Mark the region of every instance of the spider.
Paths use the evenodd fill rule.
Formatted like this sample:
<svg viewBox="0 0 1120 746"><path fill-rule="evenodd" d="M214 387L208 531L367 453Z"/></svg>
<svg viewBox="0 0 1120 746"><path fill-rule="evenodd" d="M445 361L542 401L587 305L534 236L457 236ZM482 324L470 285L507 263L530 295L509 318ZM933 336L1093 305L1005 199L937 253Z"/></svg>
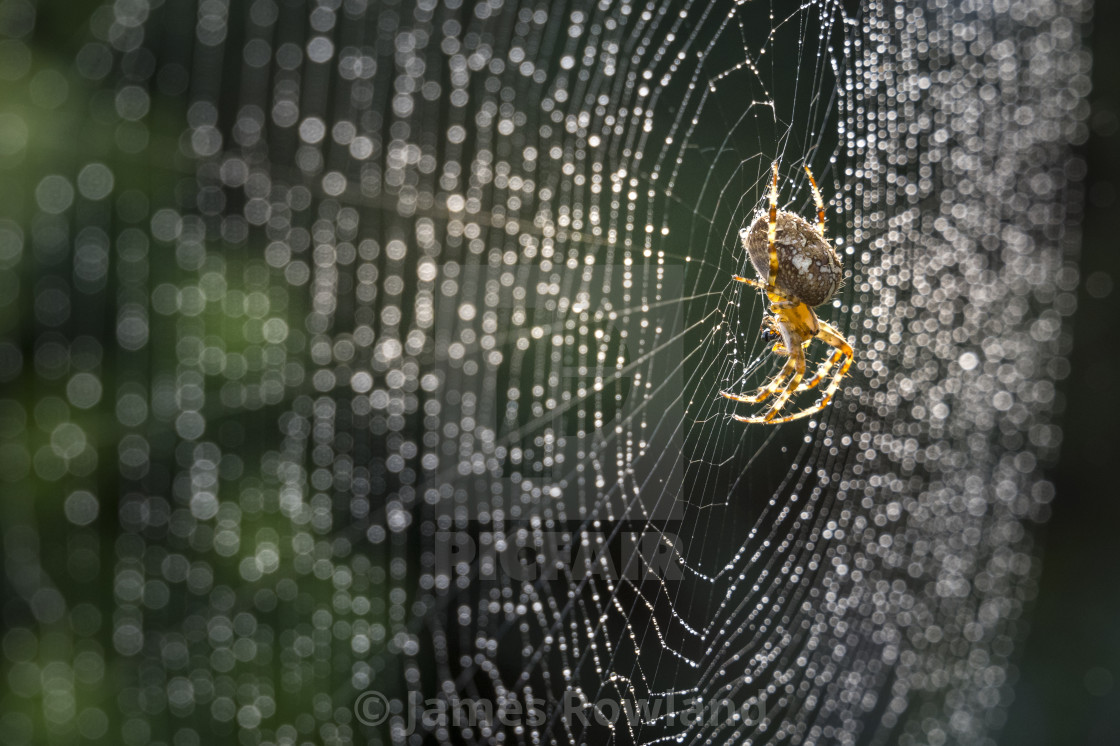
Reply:
<svg viewBox="0 0 1120 746"><path fill-rule="evenodd" d="M836 252L825 237L825 208L811 170L806 166L818 215L818 225L814 226L799 215L778 209L778 165L775 161L769 196L769 212L759 214L749 229L742 229L739 235L761 282L736 275L732 279L762 290L769 302L768 313L763 320L760 334L765 344L773 344L772 351L787 358L781 370L753 394L735 394L721 390L722 396L737 402L757 404L773 396L773 401L763 413L752 416L730 415L736 420L749 423L778 424L815 414L828 405L848 371L854 355L853 350L839 330L818 318L813 308L829 301L842 285L842 266ZM805 350L815 337L833 348L832 354L822 363L811 378L804 379L806 366ZM827 379L828 383L821 397L814 405L791 414L781 413L794 394L815 388Z"/></svg>

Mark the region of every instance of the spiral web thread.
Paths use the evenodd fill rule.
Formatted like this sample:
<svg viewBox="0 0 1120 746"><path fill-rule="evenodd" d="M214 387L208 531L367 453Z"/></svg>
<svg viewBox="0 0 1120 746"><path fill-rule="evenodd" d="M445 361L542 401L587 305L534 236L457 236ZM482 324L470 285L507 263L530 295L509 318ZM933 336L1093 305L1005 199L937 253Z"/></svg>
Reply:
<svg viewBox="0 0 1120 746"><path fill-rule="evenodd" d="M1055 382L1064 378L1076 282L1076 224L1089 63L1082 39L1087 0L834 2L442 3L117 2L98 8L72 61L29 48L36 8L6 0L4 54L28 61L26 74L7 75L19 105L1 121L6 169L36 190L10 198L0 230L0 259L19 306L2 353L5 421L38 423L4 431L9 482L61 508L5 501L10 681L51 680L54 694L19 685L5 699L10 743L65 733L185 746L238 730L243 743L588 742L993 743L1012 691L1009 671L1038 568L1031 525L1045 519L1053 488L1040 474L1060 443ZM814 215L803 164L812 167L828 207L828 233L850 274L838 297L817 311L849 336L857 358L835 401L816 417L775 428L740 425L719 390L751 391L782 365L758 338L762 298L730 276L751 272L737 234L763 206L773 161L780 161L780 207ZM367 689L396 698L542 701L543 722L513 727L490 715L468 726L410 725L400 710L376 728L359 723L352 704ZM570 696L585 701L727 702L765 712L754 721L600 713L585 726L563 714ZM67 146L65 124L36 137L36 70L54 65L70 81L65 106L91 113L94 145ZM546 558L530 577L512 577L499 559L512 545ZM652 548L673 558L669 571L647 572Z"/></svg>

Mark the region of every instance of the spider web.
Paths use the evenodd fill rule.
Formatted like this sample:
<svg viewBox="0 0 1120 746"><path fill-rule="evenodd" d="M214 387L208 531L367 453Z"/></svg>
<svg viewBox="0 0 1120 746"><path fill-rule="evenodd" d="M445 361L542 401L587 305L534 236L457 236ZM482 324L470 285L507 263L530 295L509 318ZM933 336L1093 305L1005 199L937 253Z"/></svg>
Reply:
<svg viewBox="0 0 1120 746"><path fill-rule="evenodd" d="M1060 443L1054 382L1064 377L1077 278L1075 220L1089 63L1081 38L1087 2L841 2L377 3L355 0L164 3L135 0L99 6L72 60L33 59L71 75L69 106L91 112L106 136L93 147L42 149L30 106L0 116L9 168L37 190L13 201L0 233L4 266L27 300L5 350L6 418L35 418L48 446L13 439L5 455L23 487L66 492L63 513L6 507L9 584L30 612L4 612L20 649L69 614L74 657L44 643L5 662L20 682L26 664L71 683L61 705L45 694L10 695L9 743L65 732L185 746L242 729L245 742L993 743L1010 696L1010 663L1038 568L1030 526L1045 519L1053 490L1041 473ZM847 282L819 314L848 335L857 357L833 404L809 419L770 428L730 420L751 410L718 394L755 389L782 366L758 336L763 299L731 275L753 275L737 234L764 206L773 162L778 161L780 208L813 216L805 165L816 175ZM460 726L408 722L407 702L539 701L541 722L509 724L492 712ZM34 6L7 0L4 55L28 54ZM372 727L355 715L355 702L373 689L393 700L390 718ZM682 717L682 711L725 703L759 717ZM30 67L10 83L24 97L43 96ZM68 537L58 558L38 548L50 529ZM660 712L611 713L609 703L660 703ZM54 417L41 404L65 396L75 411ZM95 428L84 409L111 420ZM814 342L810 366L828 352Z"/></svg>

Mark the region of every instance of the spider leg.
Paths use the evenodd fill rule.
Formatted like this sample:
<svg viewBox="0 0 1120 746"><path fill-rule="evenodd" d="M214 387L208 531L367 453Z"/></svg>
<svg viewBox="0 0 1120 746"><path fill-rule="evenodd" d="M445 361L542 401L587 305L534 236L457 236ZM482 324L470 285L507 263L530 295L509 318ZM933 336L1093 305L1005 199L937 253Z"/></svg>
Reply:
<svg viewBox="0 0 1120 746"><path fill-rule="evenodd" d="M785 405L800 383L805 371L805 362L803 349L798 347L790 353L789 363L793 363L794 369L793 374L789 379L784 388L775 400L763 415L759 416L744 417L732 414L733 419L748 423L776 424L786 419L775 419L776 415Z"/></svg>
<svg viewBox="0 0 1120 746"><path fill-rule="evenodd" d="M837 370L823 394L819 404L821 408L827 405L838 388L842 379L846 376L854 357L853 349L839 331L826 322L821 321L817 337L836 349L843 355L844 359Z"/></svg>
<svg viewBox="0 0 1120 746"><path fill-rule="evenodd" d="M753 287L761 289L766 289L764 285L757 281L736 275L734 275L732 279L735 281L743 283Z"/></svg>
<svg viewBox="0 0 1120 746"><path fill-rule="evenodd" d="M795 350L791 351L790 359L795 365L795 370L786 387L777 398L763 417L765 422L770 422L785 405L799 385L805 373L805 361L803 348L796 346Z"/></svg>
<svg viewBox="0 0 1120 746"><path fill-rule="evenodd" d="M776 160L772 166L773 175L769 197L769 209L768 232L769 267L766 288L767 292L775 290L779 264L776 243L776 230L778 195L778 164Z"/></svg>
<svg viewBox="0 0 1120 746"><path fill-rule="evenodd" d="M810 378L802 382L798 389L798 392L809 390L820 384L828 375L831 370L840 360L843 356L843 352L837 348L828 359L822 362L815 374Z"/></svg>
<svg viewBox="0 0 1120 746"><path fill-rule="evenodd" d="M825 235L825 229L826 223L825 210L822 198L812 173L806 164L804 167L810 182L814 199L818 214L818 227L822 239Z"/></svg>
<svg viewBox="0 0 1120 746"><path fill-rule="evenodd" d="M839 331L824 321L820 321L820 329L816 336L820 339L836 349L845 359L836 372L819 400L812 406L799 412L777 419L769 420L767 424L779 424L812 415L822 410L827 406L848 370L854 357L854 353L851 347L843 337Z"/></svg>
<svg viewBox="0 0 1120 746"><path fill-rule="evenodd" d="M737 402L746 403L757 403L766 399L784 385L794 366L791 358L786 363L780 372L776 375L762 388L753 394L738 395L725 391L720 390L720 395L726 398Z"/></svg>

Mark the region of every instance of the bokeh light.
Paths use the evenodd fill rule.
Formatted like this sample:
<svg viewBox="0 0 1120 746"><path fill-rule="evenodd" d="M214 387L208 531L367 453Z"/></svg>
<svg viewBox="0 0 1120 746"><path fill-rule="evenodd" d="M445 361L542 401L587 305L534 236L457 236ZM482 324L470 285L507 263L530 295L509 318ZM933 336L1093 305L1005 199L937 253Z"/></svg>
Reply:
<svg viewBox="0 0 1120 746"><path fill-rule="evenodd" d="M0 1L0 471L5 584L0 741L10 744L85 742L193 746L204 744L725 742L991 744L1003 723L1040 566L1035 527L1048 518L1056 491L1045 471L1057 457L1078 287L1097 299L1114 292L1108 272L1079 277L1077 221L1089 116L1088 0L576 3L160 0ZM731 277L750 269L737 233L763 208L772 163L779 162L782 210L814 213L804 164L816 174L847 283L819 312L851 340L858 357L836 400L817 416L778 428L740 425L721 389L753 389L782 365L758 334L763 300ZM587 700L670 697L764 707L762 719L686 723L655 717L575 728L562 714L570 694ZM492 716L459 728L407 721L408 698L540 700L545 721L516 727ZM370 690L391 699L390 718L370 725L355 704ZM520 551L543 558L521 576L502 563ZM1110 691L1113 672L1086 673L1089 693ZM645 573L651 551L671 564L675 577Z"/></svg>

